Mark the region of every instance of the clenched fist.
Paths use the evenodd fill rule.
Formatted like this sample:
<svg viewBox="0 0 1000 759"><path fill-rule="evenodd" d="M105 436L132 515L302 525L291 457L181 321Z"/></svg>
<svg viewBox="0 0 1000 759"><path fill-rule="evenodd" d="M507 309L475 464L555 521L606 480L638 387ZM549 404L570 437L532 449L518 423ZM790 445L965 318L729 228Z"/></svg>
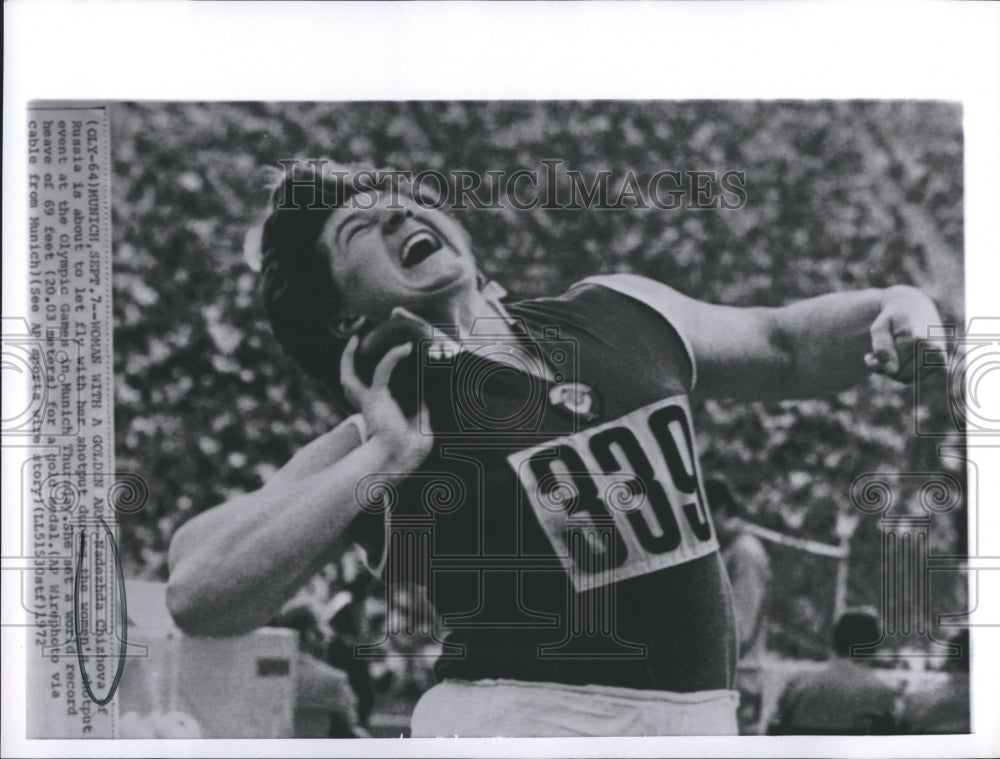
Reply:
<svg viewBox="0 0 1000 759"><path fill-rule="evenodd" d="M914 362L917 341L928 337L929 328L942 325L942 319L933 301L919 290L909 286L895 286L887 290L883 308L871 325L870 330L872 351L865 355L865 363L874 372L886 375L900 382L911 383L915 380Z"/></svg>

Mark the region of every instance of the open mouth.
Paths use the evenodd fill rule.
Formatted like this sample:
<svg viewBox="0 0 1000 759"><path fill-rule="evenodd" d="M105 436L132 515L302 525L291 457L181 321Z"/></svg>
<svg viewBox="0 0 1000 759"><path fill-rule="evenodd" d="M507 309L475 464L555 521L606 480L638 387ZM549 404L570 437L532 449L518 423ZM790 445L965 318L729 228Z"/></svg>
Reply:
<svg viewBox="0 0 1000 759"><path fill-rule="evenodd" d="M427 230L421 230L410 235L403 243L401 257L401 264L404 269L409 269L419 264L438 251L444 246L437 236Z"/></svg>

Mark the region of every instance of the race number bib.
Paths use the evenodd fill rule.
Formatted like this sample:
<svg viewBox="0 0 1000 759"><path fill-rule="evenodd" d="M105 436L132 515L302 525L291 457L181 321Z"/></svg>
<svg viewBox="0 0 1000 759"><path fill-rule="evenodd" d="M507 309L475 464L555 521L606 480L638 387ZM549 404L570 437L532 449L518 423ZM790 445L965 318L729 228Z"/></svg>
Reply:
<svg viewBox="0 0 1000 759"><path fill-rule="evenodd" d="M611 422L514 453L507 458L522 484L522 492L578 590L588 589L684 563L718 550L718 542L706 505L696 454L688 398L682 395L652 403Z"/></svg>

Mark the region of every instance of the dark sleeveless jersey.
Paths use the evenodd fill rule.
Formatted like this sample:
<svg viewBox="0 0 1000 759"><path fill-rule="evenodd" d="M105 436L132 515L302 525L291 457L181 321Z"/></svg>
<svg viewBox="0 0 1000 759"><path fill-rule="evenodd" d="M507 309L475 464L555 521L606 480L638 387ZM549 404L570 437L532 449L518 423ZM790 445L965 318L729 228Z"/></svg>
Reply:
<svg viewBox="0 0 1000 759"><path fill-rule="evenodd" d="M422 423L435 437L434 452L385 502L389 518L370 512L355 520L355 536L372 552L388 542L385 576L388 585L423 583L448 632L434 672L440 678L502 678L689 692L733 687L737 645L730 590L704 496L687 394L694 384L694 363L685 341L656 306L657 283L633 275L586 279L561 296L508 304L521 356L546 362L551 380L497 360L496 353L510 350L510 338L491 337L489 319L477 323L470 348L453 356L429 355L421 373L430 414Z"/></svg>

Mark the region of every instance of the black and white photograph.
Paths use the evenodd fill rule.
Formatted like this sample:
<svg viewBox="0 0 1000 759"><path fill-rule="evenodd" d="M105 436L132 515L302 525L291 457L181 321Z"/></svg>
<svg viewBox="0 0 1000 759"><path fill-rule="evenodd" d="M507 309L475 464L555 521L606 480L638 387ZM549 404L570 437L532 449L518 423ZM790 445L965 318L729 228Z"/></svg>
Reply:
<svg viewBox="0 0 1000 759"><path fill-rule="evenodd" d="M564 102L112 104L111 113L117 468L150 474L145 508L119 519L125 577L144 580L135 593L163 592L166 610L151 633L190 636L215 650L218 638L293 630L298 666L282 731L255 713L274 709L254 683L238 683L238 723L216 722L218 668L264 679L245 643L211 665L196 655L149 662L129 668L121 684L122 728L139 736L166 711L201 735L216 737L518 736L968 732L967 641L938 618L968 610L963 574L919 578L918 563L962 552L966 525L963 460L938 454L938 444L960 445L963 429L950 414L945 373L928 365L927 329L963 320L961 110L948 102ZM919 579L897 593L892 573Z"/></svg>
<svg viewBox="0 0 1000 759"><path fill-rule="evenodd" d="M970 262L970 226L981 218L969 174L976 110L959 97L833 92L794 94L577 95L380 93L363 96L71 96L37 93L20 116L27 153L25 309L4 309L4 370L31 402L4 401L4 486L22 500L4 563L5 637L23 631L25 754L46 756L61 739L112 738L129 752L315 752L505 751L559 755L638 751L836 756L938 753L987 729L977 691L996 618L987 451L996 446L996 318L970 301L981 270ZM337 59L328 75L349 78L359 62Z"/></svg>

